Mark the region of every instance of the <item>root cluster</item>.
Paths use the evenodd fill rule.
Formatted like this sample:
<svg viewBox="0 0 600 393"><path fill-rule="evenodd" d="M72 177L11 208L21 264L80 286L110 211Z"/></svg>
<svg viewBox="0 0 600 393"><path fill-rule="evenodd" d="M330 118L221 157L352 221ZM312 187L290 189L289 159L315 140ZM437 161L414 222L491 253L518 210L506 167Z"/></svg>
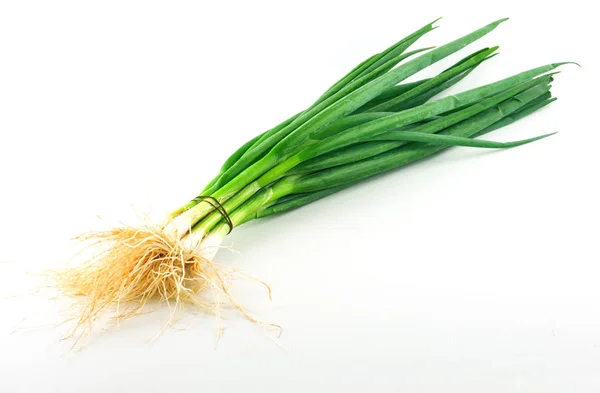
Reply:
<svg viewBox="0 0 600 393"><path fill-rule="evenodd" d="M61 293L76 298L77 317L68 335L80 337L89 333L103 314L108 313L116 322L140 314L149 300L168 304L172 312L186 305L193 305L218 316L220 304L219 295L224 295L226 301L249 319L258 323L262 323L247 313L235 300L230 292L230 272L204 258L198 250L186 249L181 242L168 238L161 230L148 227L124 227L106 231L86 233L77 239L84 242L86 252L93 248L93 256L80 265L51 273L54 284ZM207 301L207 294L213 294Z"/></svg>

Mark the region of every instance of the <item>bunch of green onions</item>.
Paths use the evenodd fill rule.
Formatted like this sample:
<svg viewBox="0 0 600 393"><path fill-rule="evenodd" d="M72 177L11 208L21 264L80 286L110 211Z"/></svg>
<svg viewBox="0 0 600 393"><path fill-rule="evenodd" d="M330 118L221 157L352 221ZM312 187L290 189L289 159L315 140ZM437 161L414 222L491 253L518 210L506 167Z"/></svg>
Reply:
<svg viewBox="0 0 600 393"><path fill-rule="evenodd" d="M459 82L495 54L497 47L485 48L475 51L433 77L404 84L406 79L474 42L496 28L504 19L492 23L440 47L407 51L421 37L434 29L434 22L426 25L383 51L366 59L322 94L311 106L244 144L226 160L220 171L194 199L172 212L165 223L158 228L122 228L85 236L109 244L86 264L57 275L58 286L69 295L83 295L86 300L77 326L88 325L109 305L136 304L132 309L118 311L117 317L133 315L150 299L158 297L171 304L192 303L214 310L218 301L210 304L200 300L197 293L207 288L224 292L234 306L248 316L240 305L231 299L226 279L212 261L224 238L232 229L250 221L295 209L332 194L368 178L432 155L452 146L484 148L510 148L533 142L553 134L510 142L494 142L476 138L520 119L553 102L550 91L555 69L564 63L549 64L528 70L495 82L440 99L433 98Z"/></svg>

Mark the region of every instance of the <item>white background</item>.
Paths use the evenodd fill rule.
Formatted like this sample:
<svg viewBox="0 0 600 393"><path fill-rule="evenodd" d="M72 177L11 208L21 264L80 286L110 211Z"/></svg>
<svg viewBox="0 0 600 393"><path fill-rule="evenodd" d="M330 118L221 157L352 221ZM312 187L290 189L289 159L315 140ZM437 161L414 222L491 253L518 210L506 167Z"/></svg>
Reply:
<svg viewBox="0 0 600 393"><path fill-rule="evenodd" d="M509 392L591 392L600 390L600 312L598 202L598 62L595 12L581 0L566 3L437 1L370 1L303 2L5 1L0 6L0 297L0 392L49 392L286 391ZM241 253L220 252L217 262L238 267L272 284L274 301L269 303L259 285L242 285L239 295L254 314L285 328L277 346L266 331L233 313L225 314L225 332L215 349L215 320L209 316L190 316L149 344L164 322L164 311L133 320L112 331L96 333L81 352L70 351L71 341L58 341L69 325L42 327L60 321L55 302L31 294L36 285L28 274L64 265L70 252L70 236L135 218L135 211L166 212L195 196L236 146L310 104L328 86L357 63L441 15L441 28L427 35L418 46L441 44L504 16L512 19L477 43L430 69L429 74L484 46L501 45L500 55L480 67L452 91L456 92L549 62L577 60L584 67L566 66L557 78L554 91L560 100L533 116L488 136L494 140L511 140L559 130L558 136L505 152L455 148L437 157L369 181L295 212L238 227L226 241Z"/></svg>

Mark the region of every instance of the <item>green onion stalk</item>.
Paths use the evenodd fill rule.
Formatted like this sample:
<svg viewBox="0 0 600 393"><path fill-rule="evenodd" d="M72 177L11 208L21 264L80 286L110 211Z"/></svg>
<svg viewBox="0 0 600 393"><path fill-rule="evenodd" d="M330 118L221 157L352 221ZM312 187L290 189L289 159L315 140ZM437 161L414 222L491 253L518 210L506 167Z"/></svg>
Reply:
<svg viewBox="0 0 600 393"><path fill-rule="evenodd" d="M245 143L226 160L218 173L195 198L170 213L167 221L157 228L116 229L99 236L110 244L97 259L58 278L62 288L71 294L88 295L78 327L85 326L110 304L135 303L126 313L137 313L148 299L157 297L171 304L193 303L215 311L219 302L200 301L197 293L207 288L223 293L237 309L252 319L230 295L227 279L212 262L224 239L231 230L247 222L295 209L345 189L363 180L434 155L452 146L497 149L513 148L546 138L549 134L508 142L495 142L478 138L531 114L553 102L550 90L557 68L565 63L547 64L468 90L441 98L436 97L465 78L495 55L498 47L483 48L469 54L436 75L407 83L408 78L455 53L496 29L506 19L501 19L439 47L409 50L416 41L436 28L432 21L383 51L366 59L328 89L309 107Z"/></svg>

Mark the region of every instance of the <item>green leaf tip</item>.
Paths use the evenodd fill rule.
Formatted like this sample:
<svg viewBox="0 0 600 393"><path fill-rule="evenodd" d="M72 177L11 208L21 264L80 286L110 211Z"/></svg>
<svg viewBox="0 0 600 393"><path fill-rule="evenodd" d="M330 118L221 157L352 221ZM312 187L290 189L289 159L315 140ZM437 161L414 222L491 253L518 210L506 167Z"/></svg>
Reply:
<svg viewBox="0 0 600 393"><path fill-rule="evenodd" d="M499 54L497 51L499 48L499 46L495 46L490 48L489 48L486 50L488 54L484 60L488 60L493 57Z"/></svg>
<svg viewBox="0 0 600 393"><path fill-rule="evenodd" d="M568 65L571 64L576 65L581 68L581 65L579 63L570 61L572 62L565 62L553 63L552 66L557 67L564 65Z"/></svg>
<svg viewBox="0 0 600 393"><path fill-rule="evenodd" d="M553 132L539 136L540 139L552 136L558 133L558 131L554 131L556 132Z"/></svg>
<svg viewBox="0 0 600 393"><path fill-rule="evenodd" d="M524 145L541 140L556 134L558 133L558 131L550 133L541 135L534 137L513 142L506 142L506 144L511 144L514 146L506 146L509 147L516 147Z"/></svg>
<svg viewBox="0 0 600 393"><path fill-rule="evenodd" d="M494 29L502 23L508 20L510 18L502 18L504 19L500 19L491 23L484 27L490 28L492 30Z"/></svg>
<svg viewBox="0 0 600 393"><path fill-rule="evenodd" d="M550 132L552 133L542 135L527 139L526 138L523 142L524 145L532 142L536 142L542 139L545 139L549 137L550 136L558 134L558 131L553 131L555 132Z"/></svg>
<svg viewBox="0 0 600 393"><path fill-rule="evenodd" d="M427 29L427 32L432 31L440 27L440 26L435 25L438 21L442 19L442 17L440 17L427 24L423 27L423 29Z"/></svg>
<svg viewBox="0 0 600 393"><path fill-rule="evenodd" d="M505 19L501 19L488 24L478 30L479 31L491 32L493 30L497 27L502 23L507 20L509 19L507 18L503 18Z"/></svg>
<svg viewBox="0 0 600 393"><path fill-rule="evenodd" d="M434 28L440 27L438 26L432 26L436 23L440 21L443 17L439 17L432 22L429 24Z"/></svg>
<svg viewBox="0 0 600 393"><path fill-rule="evenodd" d="M560 71L556 71L554 72L550 72L539 76L533 79L541 80L539 79L547 79L548 82L546 83L551 83L555 80L554 76L561 73Z"/></svg>

